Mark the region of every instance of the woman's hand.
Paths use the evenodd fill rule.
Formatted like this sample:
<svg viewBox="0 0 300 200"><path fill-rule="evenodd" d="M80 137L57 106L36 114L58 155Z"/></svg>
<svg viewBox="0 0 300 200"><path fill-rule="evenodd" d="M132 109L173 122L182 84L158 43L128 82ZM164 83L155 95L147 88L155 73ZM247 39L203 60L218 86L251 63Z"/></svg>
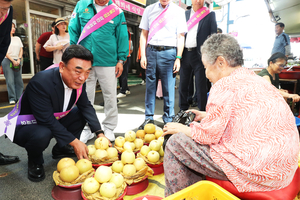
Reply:
<svg viewBox="0 0 300 200"><path fill-rule="evenodd" d="M14 60L12 61L14 62L12 62L14 66L18 66L19 64L19 62Z"/></svg>
<svg viewBox="0 0 300 200"><path fill-rule="evenodd" d="M300 100L300 96L297 94L291 94L289 98L292 98L293 100L293 102L299 102Z"/></svg>
<svg viewBox="0 0 300 200"><path fill-rule="evenodd" d="M169 122L171 123L168 123L164 126L163 131L164 133L161 135L164 136L168 134L175 134L181 132L188 136L189 137L191 137L191 128L182 124L174 122Z"/></svg>
<svg viewBox="0 0 300 200"><path fill-rule="evenodd" d="M192 110L185 111L187 112L190 111L194 113L196 115L194 119L194 121L201 121L205 116L206 118L206 112L204 111L200 111L192 109Z"/></svg>
<svg viewBox="0 0 300 200"><path fill-rule="evenodd" d="M62 50L64 47L64 45L59 45L57 46L56 47L57 50Z"/></svg>

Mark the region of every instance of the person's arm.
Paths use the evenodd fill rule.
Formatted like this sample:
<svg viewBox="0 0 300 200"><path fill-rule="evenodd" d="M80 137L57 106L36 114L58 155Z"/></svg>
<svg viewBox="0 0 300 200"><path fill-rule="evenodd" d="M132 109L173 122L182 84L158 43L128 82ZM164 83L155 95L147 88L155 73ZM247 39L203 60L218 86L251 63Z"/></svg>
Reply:
<svg viewBox="0 0 300 200"><path fill-rule="evenodd" d="M287 58L291 53L291 48L290 44L289 44L285 46L285 54Z"/></svg>
<svg viewBox="0 0 300 200"><path fill-rule="evenodd" d="M59 45L57 46L44 46L45 50L48 52L52 52L56 50L62 50L64 47L64 45Z"/></svg>
<svg viewBox="0 0 300 200"><path fill-rule="evenodd" d="M39 62L40 60L40 55L39 55L41 48L41 44L37 42L36 41L35 49L36 57Z"/></svg>
<svg viewBox="0 0 300 200"><path fill-rule="evenodd" d="M79 16L78 10L79 8L79 3L81 2L77 2L76 6L72 14L68 28L69 33L70 37L70 45L75 44L77 44L78 41L81 33L81 26Z"/></svg>
<svg viewBox="0 0 300 200"><path fill-rule="evenodd" d="M185 38L184 33L180 33L179 35L178 33L177 40L177 57L175 60L173 68L173 73L175 73L179 72L180 68L180 59L183 56L182 55L182 54L184 46L184 42ZM180 58L179 59L178 57L180 57Z"/></svg>
<svg viewBox="0 0 300 200"><path fill-rule="evenodd" d="M7 51L11 41L11 37L10 35L12 24L11 26L13 12L13 8L11 5L10 8L9 14L7 18L3 23L4 26L4 23L7 24L7 29L6 27L5 33L4 33L0 35L4 37L1 43L0 44L0 63L4 59L7 53ZM3 30L0 31L3 32Z"/></svg>
<svg viewBox="0 0 300 200"><path fill-rule="evenodd" d="M146 45L148 37L148 35L149 31L147 30L142 29L141 35L140 38L140 45L141 57L140 64L143 69L146 69L147 67L146 49Z"/></svg>
<svg viewBox="0 0 300 200"><path fill-rule="evenodd" d="M17 58L18 65L20 65L23 54L23 47L21 47L19 53L18 60Z"/></svg>
<svg viewBox="0 0 300 200"><path fill-rule="evenodd" d="M12 58L9 54L6 54L6 58L7 58L11 61L14 66L18 66L18 62Z"/></svg>

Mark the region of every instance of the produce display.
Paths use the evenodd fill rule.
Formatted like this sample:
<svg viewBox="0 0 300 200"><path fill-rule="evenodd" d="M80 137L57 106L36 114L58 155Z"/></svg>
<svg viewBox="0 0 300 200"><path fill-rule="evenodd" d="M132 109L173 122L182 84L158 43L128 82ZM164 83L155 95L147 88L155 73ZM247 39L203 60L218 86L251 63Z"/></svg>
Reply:
<svg viewBox="0 0 300 200"><path fill-rule="evenodd" d="M163 137L160 137L156 140L152 140L149 145L149 146L144 145L141 149L141 150L137 155L138 158L140 158L144 159L145 162L149 164L155 165L159 164L163 162L164 152L162 147L163 141Z"/></svg>
<svg viewBox="0 0 300 200"><path fill-rule="evenodd" d="M109 142L107 138L103 137L100 137L95 140L94 145L88 145L88 151L89 149L88 156L90 161L94 164L103 164L112 163L117 160L118 160L118 153L117 149L113 147L109 147Z"/></svg>
<svg viewBox="0 0 300 200"><path fill-rule="evenodd" d="M134 152L138 152L144 144L144 140L136 137L137 136L135 132L133 131L128 131L126 132L125 133L125 137L120 136L116 138L115 142L115 146L114 147L121 153L127 150L133 151Z"/></svg>
<svg viewBox="0 0 300 200"><path fill-rule="evenodd" d="M85 159L78 160L76 164L72 158L63 158L58 162L57 166L57 170L53 172L53 179L56 185L63 186L68 186L77 185L81 184L84 180L94 175L94 169L92 168L92 164L89 160Z"/></svg>
<svg viewBox="0 0 300 200"><path fill-rule="evenodd" d="M144 130L138 130L136 133L136 137L142 139L143 139L144 143L149 143L153 140L158 139L163 133L163 131L159 128L158 130L155 125L151 123L149 123L144 126Z"/></svg>
<svg viewBox="0 0 300 200"><path fill-rule="evenodd" d="M154 173L152 169L146 165L145 161L141 158L135 158L135 154L130 150L125 150L121 155L121 161L116 161L112 164L111 168L113 172L119 173L124 177L124 181L129 185L133 183L137 183L149 176L153 176L153 172Z"/></svg>
<svg viewBox="0 0 300 200"><path fill-rule="evenodd" d="M106 166L101 166L97 168L97 169L94 177L89 178L84 181L81 187L82 192L85 198L91 200L113 200L117 199L120 195L124 193L126 186L127 186L122 175L118 173L113 173L112 169L110 167Z"/></svg>

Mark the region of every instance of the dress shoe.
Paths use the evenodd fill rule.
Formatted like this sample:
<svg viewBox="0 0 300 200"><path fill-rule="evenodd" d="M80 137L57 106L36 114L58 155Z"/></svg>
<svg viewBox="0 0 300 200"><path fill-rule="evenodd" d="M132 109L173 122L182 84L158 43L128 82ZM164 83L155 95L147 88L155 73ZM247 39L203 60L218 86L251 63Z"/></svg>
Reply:
<svg viewBox="0 0 300 200"><path fill-rule="evenodd" d="M61 148L59 148L57 144L53 147L52 152L52 157L53 159L57 159L67 157L76 157L76 155L72 146L68 145L65 146Z"/></svg>
<svg viewBox="0 0 300 200"><path fill-rule="evenodd" d="M39 182L43 180L44 180L45 176L45 174L44 169L42 164L35 164L32 162L28 162L28 179L31 181L35 182Z"/></svg>
<svg viewBox="0 0 300 200"><path fill-rule="evenodd" d="M143 130L145 125L149 123L150 123L154 124L154 120L148 119L147 119L143 122L144 123L140 125L138 129L139 130Z"/></svg>
<svg viewBox="0 0 300 200"><path fill-rule="evenodd" d="M198 103L194 101L193 102L191 105L191 107L197 107L198 105Z"/></svg>
<svg viewBox="0 0 300 200"><path fill-rule="evenodd" d="M17 156L9 156L3 155L1 152L0 154L0 165L3 165L15 163L19 161L19 157Z"/></svg>

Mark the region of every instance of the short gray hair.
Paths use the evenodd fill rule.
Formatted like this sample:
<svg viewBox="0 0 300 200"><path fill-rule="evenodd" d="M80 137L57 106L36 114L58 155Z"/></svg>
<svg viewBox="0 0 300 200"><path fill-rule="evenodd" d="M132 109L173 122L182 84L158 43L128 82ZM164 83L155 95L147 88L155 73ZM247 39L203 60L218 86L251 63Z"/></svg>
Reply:
<svg viewBox="0 0 300 200"><path fill-rule="evenodd" d="M201 47L201 54L204 55L207 60L210 64L214 64L218 57L219 56L223 56L228 63L230 67L242 66L244 62L243 57L243 53L236 39L232 36L228 34L213 34L207 39Z"/></svg>

